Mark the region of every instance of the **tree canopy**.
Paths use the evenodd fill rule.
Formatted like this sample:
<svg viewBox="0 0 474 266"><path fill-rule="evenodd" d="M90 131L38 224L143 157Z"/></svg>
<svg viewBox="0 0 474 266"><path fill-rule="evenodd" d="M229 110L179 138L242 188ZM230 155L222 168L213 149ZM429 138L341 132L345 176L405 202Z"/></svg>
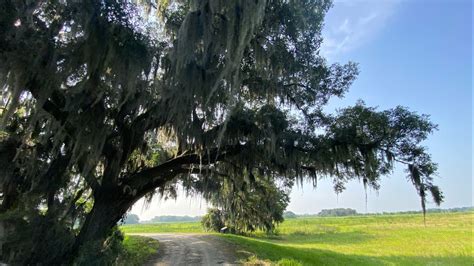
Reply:
<svg viewBox="0 0 474 266"><path fill-rule="evenodd" d="M298 217L299 216L294 213L295 212L289 211L284 211L283 214L283 218L286 219L293 219Z"/></svg>
<svg viewBox="0 0 474 266"><path fill-rule="evenodd" d="M253 180L249 181L244 178L239 180L235 178L231 179L224 178L223 181L215 178L210 182L196 186L199 187L205 186L210 183L214 184L212 190L205 189L204 194L210 204L216 207L208 210L208 213L202 218L202 224L206 230L210 230L219 231L224 225L228 228L230 232L239 233L252 232L259 229L269 233L273 232L277 224L283 222L283 213L289 202L289 195L293 182L280 184L275 183L275 180L253 176Z"/></svg>
<svg viewBox="0 0 474 266"><path fill-rule="evenodd" d="M357 63L331 64L320 54L324 16L331 6L331 0L233 0L35 1L8 0L0 2L0 76L1 94L0 171L1 225L8 233L2 244L3 258L13 263L41 262L48 264L74 260L88 242L104 243L115 225L138 199L159 194L164 197L175 196L176 186L183 185L191 193L199 193L209 200L220 198L215 194L224 187L232 188L235 196L258 183L301 183L305 180L331 179L338 194L350 180L360 180L364 187L378 189L381 177L390 174L396 162L406 166L408 179L415 187L424 210L429 193L438 205L444 197L433 181L437 168L422 143L437 127L426 117L399 106L382 112L361 102L333 113L324 112L324 107L332 97L343 97L358 74ZM60 246L51 253L48 248Z"/></svg>
<svg viewBox="0 0 474 266"><path fill-rule="evenodd" d="M127 213L129 214L126 214L123 220L123 224L136 224L140 223L140 220L138 216L139 215L133 214Z"/></svg>
<svg viewBox="0 0 474 266"><path fill-rule="evenodd" d="M337 208L333 209L325 209L321 210L318 214L318 216L346 216L357 215L357 211L353 209L349 208Z"/></svg>

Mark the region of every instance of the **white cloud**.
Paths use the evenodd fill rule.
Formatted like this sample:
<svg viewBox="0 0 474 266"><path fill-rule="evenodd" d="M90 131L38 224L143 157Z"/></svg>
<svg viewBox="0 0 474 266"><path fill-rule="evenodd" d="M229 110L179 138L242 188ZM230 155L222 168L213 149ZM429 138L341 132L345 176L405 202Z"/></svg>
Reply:
<svg viewBox="0 0 474 266"><path fill-rule="evenodd" d="M322 54L331 60L340 55L353 50L373 39L384 27L389 19L394 13L398 4L397 0L389 1L345 1L335 2L334 6L329 12L326 18L326 24L323 33L324 41L321 50Z"/></svg>
<svg viewBox="0 0 474 266"><path fill-rule="evenodd" d="M339 25L338 31L343 33L350 34L351 32L351 27L349 25L349 20L347 17L340 26Z"/></svg>

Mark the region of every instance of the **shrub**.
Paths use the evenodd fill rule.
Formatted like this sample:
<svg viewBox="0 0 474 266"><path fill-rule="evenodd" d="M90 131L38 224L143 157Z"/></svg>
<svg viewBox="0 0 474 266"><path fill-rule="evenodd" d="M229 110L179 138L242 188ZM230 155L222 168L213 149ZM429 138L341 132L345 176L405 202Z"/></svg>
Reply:
<svg viewBox="0 0 474 266"><path fill-rule="evenodd" d="M215 208L210 208L207 213L208 214L204 215L201 221L203 228L207 231L214 231L219 232L221 228L225 226L223 214L219 209Z"/></svg>

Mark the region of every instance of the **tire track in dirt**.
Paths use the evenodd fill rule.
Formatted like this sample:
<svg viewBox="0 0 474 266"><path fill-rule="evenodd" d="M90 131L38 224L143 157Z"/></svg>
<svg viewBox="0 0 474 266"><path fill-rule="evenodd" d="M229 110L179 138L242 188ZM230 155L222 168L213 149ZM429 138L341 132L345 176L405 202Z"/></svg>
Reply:
<svg viewBox="0 0 474 266"><path fill-rule="evenodd" d="M157 254L150 259L145 265L157 265L161 266L166 265L240 265L235 247L216 236L203 234L136 234L156 239L159 241L159 248Z"/></svg>

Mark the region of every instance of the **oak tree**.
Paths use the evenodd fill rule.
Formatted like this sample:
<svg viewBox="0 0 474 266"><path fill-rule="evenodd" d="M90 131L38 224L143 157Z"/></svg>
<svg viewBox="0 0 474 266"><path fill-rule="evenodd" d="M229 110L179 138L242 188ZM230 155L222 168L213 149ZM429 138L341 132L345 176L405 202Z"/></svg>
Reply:
<svg viewBox="0 0 474 266"><path fill-rule="evenodd" d="M0 2L0 76L1 94L0 171L1 225L7 235L2 241L2 259L10 262L54 264L71 262L88 247L98 247L97 253L105 249L113 228L131 206L142 197L151 198L155 193L171 197L179 183L202 194L209 199L214 197L216 181L240 184L252 184L257 176L271 182L298 182L328 178L334 181L335 192L341 192L348 180L360 180L365 187L378 189L381 177L390 173L397 163L406 166L408 179L415 187L420 197L423 210L429 193L438 205L443 198L439 188L432 183L437 168L421 143L436 127L427 116L412 112L403 107L380 111L360 103L340 110L335 114L324 112L324 107L332 97L343 97L358 73L356 63L329 64L320 53L324 15L332 5L330 0L149 0L121 1L5 0Z"/></svg>

